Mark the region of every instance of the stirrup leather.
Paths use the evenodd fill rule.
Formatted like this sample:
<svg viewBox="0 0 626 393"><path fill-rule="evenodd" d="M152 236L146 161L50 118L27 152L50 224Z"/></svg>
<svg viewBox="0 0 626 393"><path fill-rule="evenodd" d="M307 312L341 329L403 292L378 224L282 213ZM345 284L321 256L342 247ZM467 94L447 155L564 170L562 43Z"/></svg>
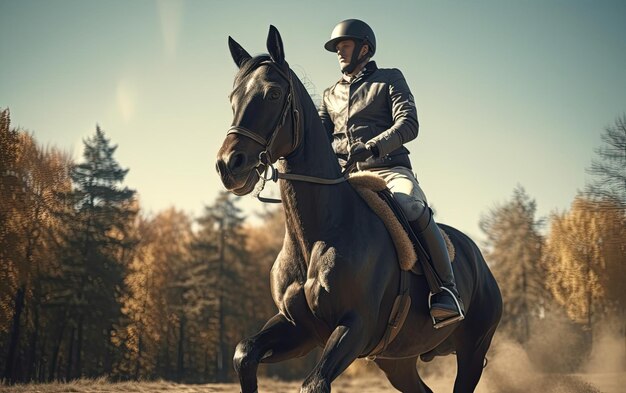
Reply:
<svg viewBox="0 0 626 393"><path fill-rule="evenodd" d="M454 300L457 310L458 314L459 315L441 320L435 319L431 313L431 317L434 329L439 329L450 325L465 319L465 317L458 300L451 290L442 285L441 290L447 291L451 295ZM431 308L431 299L434 294L433 292L430 292L428 299L428 305L429 311Z"/></svg>

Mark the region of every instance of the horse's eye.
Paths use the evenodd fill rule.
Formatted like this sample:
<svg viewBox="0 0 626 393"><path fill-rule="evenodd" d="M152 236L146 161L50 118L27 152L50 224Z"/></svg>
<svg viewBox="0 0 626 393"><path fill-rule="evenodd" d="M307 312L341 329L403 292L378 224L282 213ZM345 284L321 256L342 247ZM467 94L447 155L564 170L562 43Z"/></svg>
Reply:
<svg viewBox="0 0 626 393"><path fill-rule="evenodd" d="M277 89L272 89L269 93L268 95L269 99L274 100L276 100L280 98L281 96L281 91Z"/></svg>

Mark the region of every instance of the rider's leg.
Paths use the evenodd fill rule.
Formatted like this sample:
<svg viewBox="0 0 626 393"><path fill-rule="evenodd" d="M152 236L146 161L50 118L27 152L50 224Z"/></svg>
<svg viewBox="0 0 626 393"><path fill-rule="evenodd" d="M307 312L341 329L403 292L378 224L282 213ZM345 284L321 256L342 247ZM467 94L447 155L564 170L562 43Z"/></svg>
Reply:
<svg viewBox="0 0 626 393"><path fill-rule="evenodd" d="M429 207L425 195L412 171L404 167L393 167L374 171L385 179L388 187L392 192L399 203L413 230L427 250L432 260L432 264L444 287L450 291L442 290L432 296L431 303L431 314L438 321L459 317L459 310L450 292L456 297L463 313L463 305L457 290L446 244L432 216L432 211Z"/></svg>
<svg viewBox="0 0 626 393"><path fill-rule="evenodd" d="M459 312L464 312L463 305L456 287L454 275L445 242L441 233L433 218L432 211L427 205L421 215L417 220L410 222L412 228L429 253L434 268L442 282L443 287L450 291L442 290L434 294L431 299L431 314L436 320L441 321L460 316ZM458 300L459 308L457 305L452 295Z"/></svg>

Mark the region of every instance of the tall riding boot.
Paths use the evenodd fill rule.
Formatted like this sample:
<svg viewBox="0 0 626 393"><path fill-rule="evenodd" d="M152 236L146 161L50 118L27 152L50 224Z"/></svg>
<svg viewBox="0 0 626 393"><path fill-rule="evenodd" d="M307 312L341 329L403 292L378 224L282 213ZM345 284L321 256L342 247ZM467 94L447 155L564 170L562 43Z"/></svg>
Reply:
<svg viewBox="0 0 626 393"><path fill-rule="evenodd" d="M431 258L432 264L439 278L441 279L443 287L438 291L434 291L431 300L431 314L436 323L434 327L439 327L447 325L446 321L452 323L464 319L464 307L456 287L452 268L445 242L441 233L433 218L432 210L427 206L419 218L414 221L410 222L411 227Z"/></svg>

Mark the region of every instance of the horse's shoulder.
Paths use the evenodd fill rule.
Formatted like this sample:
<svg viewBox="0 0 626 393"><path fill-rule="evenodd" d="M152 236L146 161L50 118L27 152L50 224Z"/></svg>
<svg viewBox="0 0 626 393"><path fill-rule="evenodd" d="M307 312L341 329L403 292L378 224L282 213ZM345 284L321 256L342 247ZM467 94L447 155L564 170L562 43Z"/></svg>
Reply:
<svg viewBox="0 0 626 393"><path fill-rule="evenodd" d="M272 266L270 273L271 286L273 291L284 292L288 286L295 282L302 283L306 280L306 271L300 267L304 265L304 258L298 253L294 247L286 247L284 245L278 254Z"/></svg>

